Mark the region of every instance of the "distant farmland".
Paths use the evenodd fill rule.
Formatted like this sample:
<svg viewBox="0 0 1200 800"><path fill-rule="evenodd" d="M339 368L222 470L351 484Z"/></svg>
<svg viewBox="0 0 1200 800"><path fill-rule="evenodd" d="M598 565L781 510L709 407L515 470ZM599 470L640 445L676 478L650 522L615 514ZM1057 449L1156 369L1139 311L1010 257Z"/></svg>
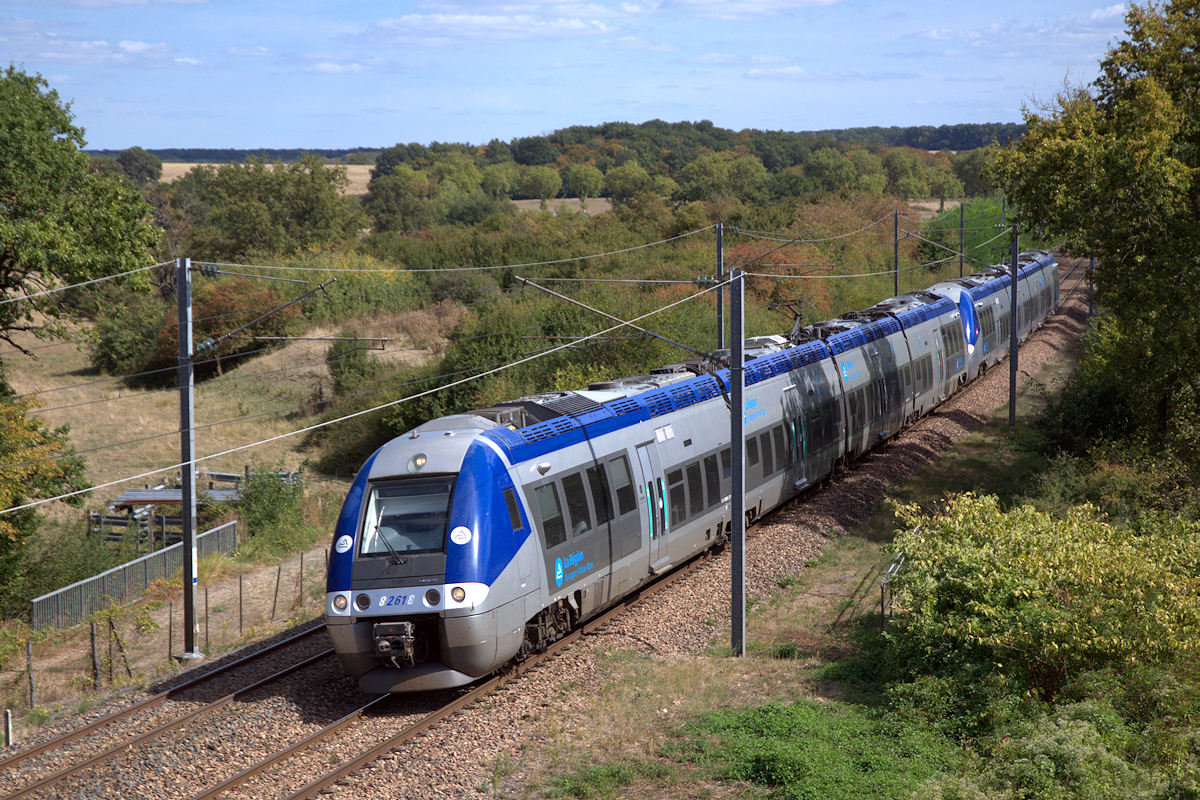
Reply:
<svg viewBox="0 0 1200 800"><path fill-rule="evenodd" d="M349 180L349 184L343 193L352 196L361 196L366 194L372 165L330 165L344 167ZM162 180L168 182L174 181L185 174L193 168L203 164L184 162L164 162L162 166ZM223 166L216 164L212 164L208 166Z"/></svg>

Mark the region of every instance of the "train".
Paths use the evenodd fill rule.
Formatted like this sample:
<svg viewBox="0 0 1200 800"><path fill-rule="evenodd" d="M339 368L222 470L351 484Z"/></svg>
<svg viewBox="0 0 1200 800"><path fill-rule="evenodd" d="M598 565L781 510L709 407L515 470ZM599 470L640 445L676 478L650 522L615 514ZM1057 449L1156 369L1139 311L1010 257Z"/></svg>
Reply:
<svg viewBox="0 0 1200 800"><path fill-rule="evenodd" d="M441 690L468 684L539 651L657 576L705 550L723 545L731 532L730 370L713 368L728 352L717 351L711 359L696 358L571 391L547 392L431 420L379 447L356 473L337 520L329 559L324 615L335 652L362 692L377 694ZM1017 320L1010 319L1012 276L1004 264L884 300L869 308L779 334L744 341L745 514L749 523L805 491L914 423L1008 354L1010 335L1022 340L1058 305L1059 283L1056 259L1042 250L1018 255Z"/></svg>

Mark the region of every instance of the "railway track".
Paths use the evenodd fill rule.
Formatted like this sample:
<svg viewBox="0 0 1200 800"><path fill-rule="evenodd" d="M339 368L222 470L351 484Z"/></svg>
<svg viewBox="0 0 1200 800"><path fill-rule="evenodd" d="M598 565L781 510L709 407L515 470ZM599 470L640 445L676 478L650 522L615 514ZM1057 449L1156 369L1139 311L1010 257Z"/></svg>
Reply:
<svg viewBox="0 0 1200 800"><path fill-rule="evenodd" d="M204 800L218 797L263 796L263 786L273 787L272 797L299 785L287 798L311 798L347 782L352 774L393 758L391 754L508 683L561 654L584 637L595 634L638 603L652 597L710 561L712 553L697 558L640 591L539 654L476 686L427 698L429 707L413 698L381 696L356 705L327 724L275 749L257 751L271 754L239 769L236 764L193 785L192 791L160 794ZM177 731L194 721L239 701L269 683L295 673L330 655L327 651L311 657L168 722L107 747L101 755L77 762L3 797L11 800L40 794L53 795L56 787L75 776L87 778L89 769L97 769L133 749ZM75 730L0 761L0 769L18 768L28 760L48 757L66 745L176 697L225 672L323 629L318 625L287 640ZM1085 291L1086 276L1082 261L1064 268L1060 306ZM755 531L790 509L796 501L759 520L749 531ZM94 795L112 794L104 775L97 773ZM1066 282L1080 273L1069 289ZM193 794L195 788L207 784L207 788Z"/></svg>
<svg viewBox="0 0 1200 800"><path fill-rule="evenodd" d="M17 789L6 789L2 800L17 800L54 787L88 769L101 764L143 743L178 729L243 697L253 691L333 655L332 649L328 647L249 683L210 701L188 701L186 695L200 692L223 681L236 680L240 671L252 671L272 656L285 655L289 649L307 644L313 636L324 631L325 625L321 622L244 656L235 659L177 685L67 732L34 745L0 760L0 768L6 776L32 771L41 773ZM200 704L180 714L158 714L170 700ZM94 751L76 759L71 751L90 748L70 745L89 744ZM50 763L53 771L38 770L37 766ZM123 731L107 730L119 725Z"/></svg>

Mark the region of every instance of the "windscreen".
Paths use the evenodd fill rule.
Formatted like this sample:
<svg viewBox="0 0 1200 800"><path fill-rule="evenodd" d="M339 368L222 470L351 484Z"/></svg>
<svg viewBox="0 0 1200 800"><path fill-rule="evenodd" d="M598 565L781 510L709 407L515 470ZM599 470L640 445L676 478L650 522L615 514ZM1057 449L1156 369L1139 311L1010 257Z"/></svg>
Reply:
<svg viewBox="0 0 1200 800"><path fill-rule="evenodd" d="M453 477L411 478L410 479L372 487L365 517L360 549L361 555L443 551Z"/></svg>

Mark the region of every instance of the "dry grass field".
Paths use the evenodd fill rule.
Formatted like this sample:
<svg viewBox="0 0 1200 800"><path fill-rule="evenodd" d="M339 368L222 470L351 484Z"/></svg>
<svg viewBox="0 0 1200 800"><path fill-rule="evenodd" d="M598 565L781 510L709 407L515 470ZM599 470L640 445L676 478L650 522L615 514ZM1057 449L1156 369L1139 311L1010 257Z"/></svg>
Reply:
<svg viewBox="0 0 1200 800"><path fill-rule="evenodd" d="M366 194L372 165L340 165L346 170L349 183L344 194L350 196L361 196ZM203 164L188 162L169 162L163 164L162 181L170 182L180 178L196 166L206 166Z"/></svg>

